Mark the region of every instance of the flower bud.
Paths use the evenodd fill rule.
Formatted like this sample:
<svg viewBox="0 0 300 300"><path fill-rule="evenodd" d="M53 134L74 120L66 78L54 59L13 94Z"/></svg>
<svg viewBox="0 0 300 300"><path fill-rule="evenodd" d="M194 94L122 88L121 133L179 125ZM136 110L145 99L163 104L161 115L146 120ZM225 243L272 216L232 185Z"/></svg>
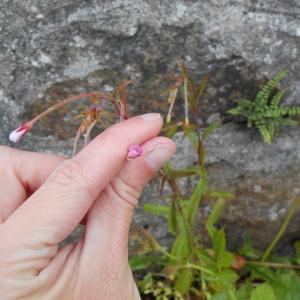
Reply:
<svg viewBox="0 0 300 300"><path fill-rule="evenodd" d="M133 145L129 148L127 156L127 160L131 160L136 158L142 155L143 153L143 148L141 146L137 145Z"/></svg>
<svg viewBox="0 0 300 300"><path fill-rule="evenodd" d="M19 142L23 136L24 135L31 129L31 126L30 126L26 124L22 124L22 125L10 133L9 138L9 140L15 143Z"/></svg>

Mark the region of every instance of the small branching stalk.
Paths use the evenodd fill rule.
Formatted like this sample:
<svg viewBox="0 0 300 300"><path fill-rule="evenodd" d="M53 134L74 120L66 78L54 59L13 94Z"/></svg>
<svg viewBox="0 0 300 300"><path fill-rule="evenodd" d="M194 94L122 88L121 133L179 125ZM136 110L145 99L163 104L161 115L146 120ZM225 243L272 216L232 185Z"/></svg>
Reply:
<svg viewBox="0 0 300 300"><path fill-rule="evenodd" d="M108 102L112 104L114 109L114 114L118 117L120 122L128 118L129 117L127 109L126 98L126 88L130 81L122 81L120 85L115 89L111 95L101 92L91 92L83 93L60 100L59 100L53 105L41 113L31 120L24 123L19 127L10 133L9 139L13 142L19 142L24 135L32 129L35 123L48 116L49 114L54 112L62 107L72 103L84 100L89 100L91 104L81 115L83 118L75 136L73 147L73 157L77 152L78 146L81 136L85 134L84 146L90 142L91 137L91 133L95 126L104 116L108 116L110 114L104 112L104 102Z"/></svg>

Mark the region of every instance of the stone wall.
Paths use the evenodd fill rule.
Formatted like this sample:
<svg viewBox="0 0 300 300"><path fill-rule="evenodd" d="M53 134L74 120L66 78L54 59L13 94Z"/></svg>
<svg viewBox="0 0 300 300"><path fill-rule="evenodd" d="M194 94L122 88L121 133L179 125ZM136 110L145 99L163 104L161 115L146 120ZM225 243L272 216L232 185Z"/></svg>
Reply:
<svg viewBox="0 0 300 300"><path fill-rule="evenodd" d="M170 83L170 74L176 70L176 60L182 59L197 79L204 74L211 73L205 96L202 100L202 124L217 114L223 116L226 110L233 105L233 100L240 96L253 97L262 83L283 67L289 70L288 78L283 83L286 93L285 104L299 104L300 84L300 0L235 0L181 0L112 0L65 0L61 1L31 0L0 0L0 118L1 122L0 143L9 145L7 134L22 121L31 117L58 99L84 91L101 90L109 91L124 78L134 81L128 91L131 112L165 111L167 107L165 97L161 93ZM235 191L238 198L229 203L224 221L227 225L232 246L238 245L247 231L256 235L258 245L263 245L269 240L281 221L292 198L300 192L298 171L300 163L299 140L300 134L298 129L284 130L273 146L264 145L257 134L238 125L226 124L216 132L207 143L209 168L213 185ZM40 123L18 147L31 150L70 154L72 139L76 132L77 120L60 113ZM148 224L158 237L166 237L166 232L157 218L155 222L139 209L135 217L136 224ZM286 237L287 244L299 236L300 224L295 218ZM180 147L175 160L184 161L191 158L188 144ZM155 188L151 185L144 194L143 201L156 201ZM203 216L209 209L209 203L204 205ZM176 111L180 115L180 106Z"/></svg>

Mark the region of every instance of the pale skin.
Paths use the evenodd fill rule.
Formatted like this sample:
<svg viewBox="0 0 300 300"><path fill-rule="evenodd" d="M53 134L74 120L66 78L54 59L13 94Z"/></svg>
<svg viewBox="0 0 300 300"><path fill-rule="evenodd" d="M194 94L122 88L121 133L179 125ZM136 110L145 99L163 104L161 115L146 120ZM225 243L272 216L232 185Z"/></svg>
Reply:
<svg viewBox="0 0 300 300"><path fill-rule="evenodd" d="M128 235L133 212L143 187L175 152L175 144L165 137L157 137L162 125L162 118L157 114L148 114L129 119L113 126L99 135L71 160L53 155L21 151L6 147L0 147L0 288L1 300L31 299L74 300L134 300L141 299L128 264ZM84 237L77 243L58 249L58 244L66 238L86 215L86 222ZM143 145L144 151L143 155L131 161L126 161L127 149L134 144Z"/></svg>

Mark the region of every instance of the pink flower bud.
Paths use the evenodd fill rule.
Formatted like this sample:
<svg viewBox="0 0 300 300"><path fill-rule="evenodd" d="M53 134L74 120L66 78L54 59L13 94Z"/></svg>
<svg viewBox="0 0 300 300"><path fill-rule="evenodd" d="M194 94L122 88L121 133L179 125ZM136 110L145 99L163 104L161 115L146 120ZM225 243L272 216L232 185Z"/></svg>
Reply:
<svg viewBox="0 0 300 300"><path fill-rule="evenodd" d="M32 128L26 124L22 124L22 125L10 133L9 138L9 140L15 143L19 142L23 136L24 135Z"/></svg>
<svg viewBox="0 0 300 300"><path fill-rule="evenodd" d="M141 146L137 145L133 145L129 148L127 156L127 160L131 160L136 158L142 155L143 153L143 148Z"/></svg>

